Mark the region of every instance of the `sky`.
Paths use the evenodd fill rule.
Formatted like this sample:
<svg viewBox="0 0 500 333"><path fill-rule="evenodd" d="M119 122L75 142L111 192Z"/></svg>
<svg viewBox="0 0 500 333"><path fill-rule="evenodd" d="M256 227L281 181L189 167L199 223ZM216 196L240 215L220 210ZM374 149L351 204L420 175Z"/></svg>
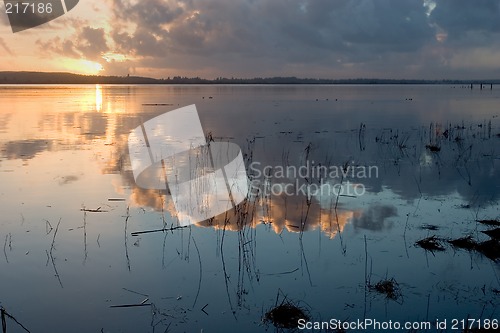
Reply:
<svg viewBox="0 0 500 333"><path fill-rule="evenodd" d="M214 78L221 76L251 78L255 77L288 76L324 78L469 79L500 79L500 1L494 0L147 0L80 0L79 4L65 15L41 26L15 33L11 30L4 6L0 3L0 70L50 71L123 76L128 74L160 78L179 76Z"/></svg>

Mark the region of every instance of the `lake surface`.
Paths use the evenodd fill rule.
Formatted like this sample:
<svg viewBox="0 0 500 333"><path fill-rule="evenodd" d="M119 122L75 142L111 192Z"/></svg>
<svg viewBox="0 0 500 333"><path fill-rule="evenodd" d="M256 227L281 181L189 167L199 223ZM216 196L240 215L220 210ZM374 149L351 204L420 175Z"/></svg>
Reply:
<svg viewBox="0 0 500 333"><path fill-rule="evenodd" d="M281 304L293 304L315 321L373 319L380 321L427 322L448 319L448 330L453 319L499 319L500 267L496 261L499 245L483 232L497 228L477 221L500 219L500 87L467 89L459 86L287 86L0 86L0 305L32 332L254 332L275 331L274 323L262 321L267 312ZM177 228L176 210L167 191L141 188L134 183L127 143L130 132L148 120L172 110L196 103L204 133L212 140L239 144L254 189L237 210L185 228ZM447 241L468 236L477 244L468 250L454 246ZM20 326L7 317L8 332L22 332ZM379 292L384 281L396 288L393 294Z"/></svg>

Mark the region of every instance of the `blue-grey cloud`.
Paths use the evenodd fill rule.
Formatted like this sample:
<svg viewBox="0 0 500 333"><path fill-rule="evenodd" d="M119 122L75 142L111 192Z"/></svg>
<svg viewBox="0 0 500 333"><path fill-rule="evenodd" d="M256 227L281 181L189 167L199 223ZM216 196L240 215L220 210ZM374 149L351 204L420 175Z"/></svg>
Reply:
<svg viewBox="0 0 500 333"><path fill-rule="evenodd" d="M135 68L149 69L153 72L163 69L172 75L195 74L250 76L287 75L335 77L372 77L453 78L495 75L493 71L495 55L500 53L499 2L486 0L471 1L459 0L207 0L108 0L112 13L107 31L78 26L74 37L67 41L59 40L53 48L70 55L72 50L78 55L97 59L100 53L108 51L124 54L132 61L113 64L113 71L131 71ZM475 54L474 64L469 60Z"/></svg>
<svg viewBox="0 0 500 333"><path fill-rule="evenodd" d="M436 7L432 12L430 17L431 21L436 23L447 32L450 38L455 39L459 39L471 32L481 32L482 34L489 35L500 32L500 2L488 0L477 0L473 1L461 0L436 0Z"/></svg>
<svg viewBox="0 0 500 333"><path fill-rule="evenodd" d="M135 4L127 0L114 0L113 6L116 19L126 24L132 24L136 27L134 33L127 33L119 23L112 36L121 51L136 55L148 56L158 59L148 59L148 63L160 67L173 63L180 68L223 68L248 74L260 67L261 72L288 67L308 65L321 66L332 68L341 67L346 63L380 62L380 55L395 53L416 53L427 43L434 40L434 30L429 24L425 6L418 1L380 0L342 0L338 1L320 0L276 0L271 2L263 0L242 0L238 1L212 0L167 1L149 0Z"/></svg>

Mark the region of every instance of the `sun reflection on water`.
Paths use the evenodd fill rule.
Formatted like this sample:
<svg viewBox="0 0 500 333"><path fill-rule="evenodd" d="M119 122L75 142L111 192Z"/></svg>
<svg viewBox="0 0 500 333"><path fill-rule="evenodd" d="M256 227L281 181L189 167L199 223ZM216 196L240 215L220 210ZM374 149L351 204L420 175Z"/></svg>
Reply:
<svg viewBox="0 0 500 333"><path fill-rule="evenodd" d="M98 84L96 84L95 89L95 107L97 112L101 112L102 111L103 103L102 86Z"/></svg>

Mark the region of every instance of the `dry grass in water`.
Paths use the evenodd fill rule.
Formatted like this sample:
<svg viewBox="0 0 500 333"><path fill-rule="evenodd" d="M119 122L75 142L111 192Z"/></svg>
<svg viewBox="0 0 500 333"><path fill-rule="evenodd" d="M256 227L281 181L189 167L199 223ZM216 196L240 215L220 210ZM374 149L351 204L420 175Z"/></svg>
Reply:
<svg viewBox="0 0 500 333"><path fill-rule="evenodd" d="M486 219L488 220L475 220L478 222L485 225L492 226L500 226L500 221L495 220L491 219Z"/></svg>
<svg viewBox="0 0 500 333"><path fill-rule="evenodd" d="M470 235L468 236L452 240L448 240L448 244L449 242L453 247L470 251L475 250L478 244Z"/></svg>
<svg viewBox="0 0 500 333"><path fill-rule="evenodd" d="M438 251L444 251L445 249L443 245L441 243L441 239L436 236L431 236L424 239L418 241L414 244L426 250L431 252Z"/></svg>
<svg viewBox="0 0 500 333"><path fill-rule="evenodd" d="M479 243L476 248L476 250L488 258L494 261L497 261L500 257L500 245L498 241L494 239L492 239L487 241Z"/></svg>
<svg viewBox="0 0 500 333"><path fill-rule="evenodd" d="M500 228L495 228L495 229L483 231L481 232L489 236L490 238L498 240L500 239Z"/></svg>
<svg viewBox="0 0 500 333"><path fill-rule="evenodd" d="M379 281L379 282L369 288L377 292L386 296L386 298L397 301L401 299L402 298L402 294L399 285L395 279L391 278L392 279L383 280Z"/></svg>
<svg viewBox="0 0 500 333"><path fill-rule="evenodd" d="M305 310L299 307L291 302L284 300L283 303L271 309L266 313L264 317L264 321L272 323L275 327L280 328L290 329L298 327L298 322L300 319L309 320L309 316L307 315Z"/></svg>

